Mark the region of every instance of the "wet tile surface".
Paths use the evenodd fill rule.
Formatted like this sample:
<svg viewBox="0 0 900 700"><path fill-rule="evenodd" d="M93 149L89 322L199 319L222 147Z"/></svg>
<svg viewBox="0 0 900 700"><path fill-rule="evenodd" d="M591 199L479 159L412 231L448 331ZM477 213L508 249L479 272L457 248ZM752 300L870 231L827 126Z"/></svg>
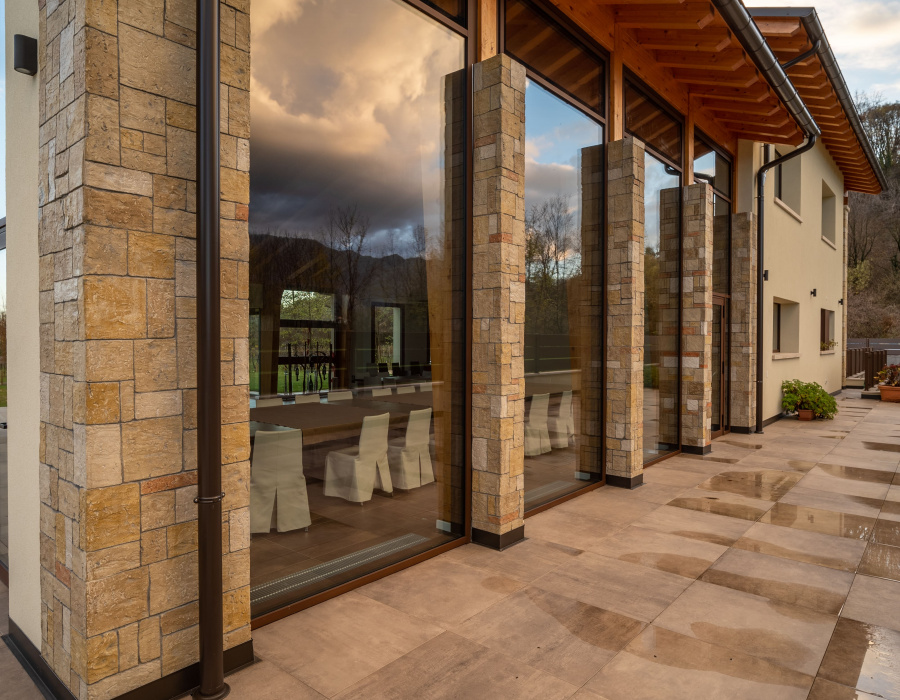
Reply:
<svg viewBox="0 0 900 700"><path fill-rule="evenodd" d="M645 486L632 491L604 487L526 520L526 540L501 553L469 544L254 632L256 653L264 660L232 677L232 698L252 698L573 698L577 700L863 700L900 698L900 452L865 445L900 445L900 407L839 397L840 414L834 422L778 421L759 436L727 436L714 442L712 453L702 458L680 455L645 470Z"/></svg>
<svg viewBox="0 0 900 700"><path fill-rule="evenodd" d="M819 675L823 679L868 693L880 698L896 698L900 684L900 632L869 624L842 618L835 628L833 637L823 660Z"/></svg>

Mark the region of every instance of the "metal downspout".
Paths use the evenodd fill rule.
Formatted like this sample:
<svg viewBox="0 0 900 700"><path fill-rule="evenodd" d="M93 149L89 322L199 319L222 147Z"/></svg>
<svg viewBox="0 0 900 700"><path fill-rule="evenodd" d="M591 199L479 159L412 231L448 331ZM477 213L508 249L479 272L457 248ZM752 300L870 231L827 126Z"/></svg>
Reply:
<svg viewBox="0 0 900 700"><path fill-rule="evenodd" d="M221 441L220 224L219 118L220 102L220 33L219 0L197 0L196 102L197 106L196 176L197 180L197 257L196 280L197 310L197 374L198 544L200 686L193 696L205 700L219 700L231 692L224 679L222 568L222 516Z"/></svg>

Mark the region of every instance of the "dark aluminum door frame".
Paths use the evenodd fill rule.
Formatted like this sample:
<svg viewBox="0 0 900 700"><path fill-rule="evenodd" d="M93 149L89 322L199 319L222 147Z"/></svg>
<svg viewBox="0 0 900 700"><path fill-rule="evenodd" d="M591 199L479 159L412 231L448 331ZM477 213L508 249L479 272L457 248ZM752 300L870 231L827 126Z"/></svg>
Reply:
<svg viewBox="0 0 900 700"><path fill-rule="evenodd" d="M730 367L729 298L723 295L713 294L713 303L714 325L718 317L720 324L720 331L718 341L719 356L718 361L719 377L718 396L718 415L713 415L711 421L711 437L716 438L730 432L730 418L729 414L730 402ZM715 399L713 401L714 410L716 405ZM714 382L713 391L717 390Z"/></svg>

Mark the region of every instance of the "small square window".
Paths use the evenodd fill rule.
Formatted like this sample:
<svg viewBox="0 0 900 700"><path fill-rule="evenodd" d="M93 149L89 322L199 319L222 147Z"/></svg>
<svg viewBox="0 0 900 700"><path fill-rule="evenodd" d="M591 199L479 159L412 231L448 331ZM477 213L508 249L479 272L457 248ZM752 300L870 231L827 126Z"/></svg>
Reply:
<svg viewBox="0 0 900 700"><path fill-rule="evenodd" d="M821 228L821 236L833 244L836 244L837 197L823 180L822 187Z"/></svg>

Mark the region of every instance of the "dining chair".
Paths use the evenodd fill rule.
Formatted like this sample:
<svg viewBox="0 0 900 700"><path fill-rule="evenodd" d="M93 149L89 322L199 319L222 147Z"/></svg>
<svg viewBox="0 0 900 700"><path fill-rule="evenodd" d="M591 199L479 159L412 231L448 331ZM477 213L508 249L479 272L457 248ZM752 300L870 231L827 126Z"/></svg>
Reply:
<svg viewBox="0 0 900 700"><path fill-rule="evenodd" d="M283 406L283 400L279 396L274 398L260 398L256 399L256 408L260 408L278 406Z"/></svg>
<svg viewBox="0 0 900 700"><path fill-rule="evenodd" d="M537 456L551 451L551 443L548 428L548 418L549 394L537 394L532 396L530 408L525 427L525 455L530 456Z"/></svg>
<svg viewBox="0 0 900 700"><path fill-rule="evenodd" d="M336 401L353 400L353 395L351 391L329 391L327 395L327 400L329 404Z"/></svg>
<svg viewBox="0 0 900 700"><path fill-rule="evenodd" d="M277 506L275 517L278 533L308 528L311 523L306 483L302 461L302 430L296 429L280 431L259 431L255 433L251 467L250 494L250 525L252 533L269 533L272 527L273 511Z"/></svg>
<svg viewBox="0 0 900 700"><path fill-rule="evenodd" d="M373 398L387 396L391 396L393 392L391 388L377 388L372 390L372 394Z"/></svg>
<svg viewBox="0 0 900 700"><path fill-rule="evenodd" d="M295 404L303 404L320 403L320 397L318 393L311 394L301 394L295 395Z"/></svg>
<svg viewBox="0 0 900 700"><path fill-rule="evenodd" d="M434 474L430 451L430 430L432 411L431 407L410 412L405 438L393 440L388 444L388 458L392 483L399 488L408 490L433 482Z"/></svg>
<svg viewBox="0 0 900 700"><path fill-rule="evenodd" d="M415 393L415 386L409 385L402 385L397 387L397 394L402 394Z"/></svg>
<svg viewBox="0 0 900 700"><path fill-rule="evenodd" d="M431 383L427 383L420 386L420 390L423 392L430 392L433 390L433 386Z"/></svg>
<svg viewBox="0 0 900 700"><path fill-rule="evenodd" d="M573 395L572 391L564 391L560 403L558 415L548 417L548 428L552 447L558 449L569 447L570 438L574 437L575 433L572 401Z"/></svg>
<svg viewBox="0 0 900 700"><path fill-rule="evenodd" d="M393 490L387 455L390 413L364 417L358 446L332 451L327 454L323 495L339 497L351 502L363 503L371 500L374 487L390 494Z"/></svg>

